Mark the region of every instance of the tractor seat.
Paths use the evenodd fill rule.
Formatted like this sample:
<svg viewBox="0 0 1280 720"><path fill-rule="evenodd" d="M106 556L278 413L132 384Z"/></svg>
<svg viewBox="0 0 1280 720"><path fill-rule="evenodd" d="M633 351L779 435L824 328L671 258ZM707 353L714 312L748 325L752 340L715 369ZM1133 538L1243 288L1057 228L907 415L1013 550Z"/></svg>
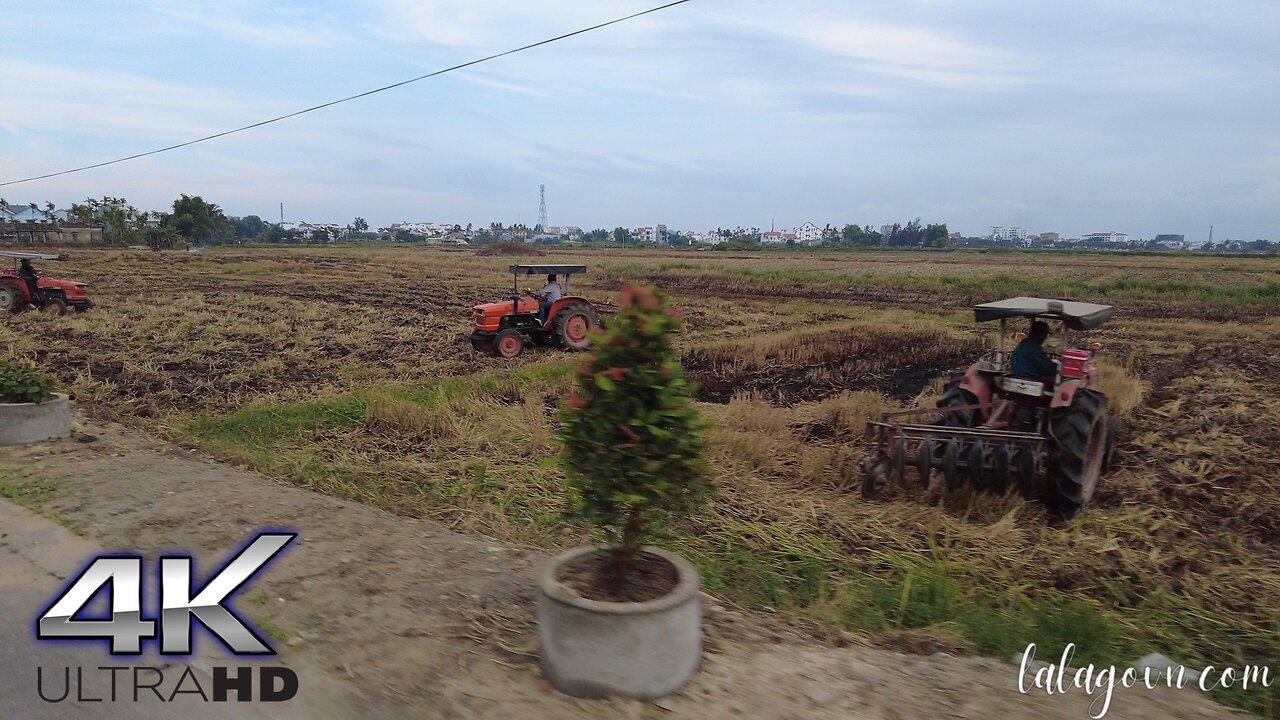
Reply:
<svg viewBox="0 0 1280 720"><path fill-rule="evenodd" d="M1000 383L1001 388L1004 392L1031 398L1038 398L1044 395L1044 382L1038 379L1013 376L1006 376Z"/></svg>
<svg viewBox="0 0 1280 720"><path fill-rule="evenodd" d="M974 367L980 374L989 376L1001 374L1004 372L1002 368L994 363L987 359L982 359L975 363Z"/></svg>

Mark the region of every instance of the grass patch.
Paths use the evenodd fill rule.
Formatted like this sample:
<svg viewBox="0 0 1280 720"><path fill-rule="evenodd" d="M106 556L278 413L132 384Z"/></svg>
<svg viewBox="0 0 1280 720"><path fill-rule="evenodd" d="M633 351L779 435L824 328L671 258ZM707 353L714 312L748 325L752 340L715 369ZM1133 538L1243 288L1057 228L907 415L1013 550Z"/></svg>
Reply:
<svg viewBox="0 0 1280 720"><path fill-rule="evenodd" d="M82 536L86 534L84 529L50 507L58 492L57 484L42 476L37 472L28 468L0 466L0 497L14 503L61 525L75 534Z"/></svg>

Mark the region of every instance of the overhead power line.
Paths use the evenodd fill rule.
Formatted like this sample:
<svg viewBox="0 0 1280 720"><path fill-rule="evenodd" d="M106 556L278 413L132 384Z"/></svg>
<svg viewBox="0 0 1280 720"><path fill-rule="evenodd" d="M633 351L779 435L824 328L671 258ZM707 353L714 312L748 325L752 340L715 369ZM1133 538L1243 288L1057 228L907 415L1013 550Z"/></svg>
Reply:
<svg viewBox="0 0 1280 720"><path fill-rule="evenodd" d="M120 158L51 173L14 180L0 182L0 187L65 175L124 162L181 148L267 125L294 117L383 92L416 82L559 41L683 4L692 0L676 0L662 5L512 49L449 67L416 77L283 115L229 130L161 148Z"/></svg>

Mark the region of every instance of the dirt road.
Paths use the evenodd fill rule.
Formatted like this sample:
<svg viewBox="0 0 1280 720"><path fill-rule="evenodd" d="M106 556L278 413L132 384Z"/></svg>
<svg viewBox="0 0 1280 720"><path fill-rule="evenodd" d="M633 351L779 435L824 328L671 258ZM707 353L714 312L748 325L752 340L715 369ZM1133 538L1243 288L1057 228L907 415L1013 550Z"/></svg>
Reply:
<svg viewBox="0 0 1280 720"><path fill-rule="evenodd" d="M158 552L177 549L194 553L201 573L263 527L297 529L301 541L270 567L236 603L283 650L283 660L318 667L327 693L365 698L359 717L475 718L1007 718L1081 719L1089 717L1087 695L1018 694L1016 665L991 659L899 654L853 641L840 648L809 638L773 618L729 610L707 597L706 655L701 673L682 693L657 703L576 701L551 692L539 678L535 654L531 570L543 557L534 552L454 533L426 521L398 517L246 473L119 426L91 424L92 443L74 440L0 451L0 467L30 469L57 487L41 508L103 548ZM1194 691L1118 690L1107 718L1227 718L1233 714ZM330 703L331 717L354 717L349 708ZM0 551L10 541L0 527ZM303 687L299 700L317 689Z"/></svg>

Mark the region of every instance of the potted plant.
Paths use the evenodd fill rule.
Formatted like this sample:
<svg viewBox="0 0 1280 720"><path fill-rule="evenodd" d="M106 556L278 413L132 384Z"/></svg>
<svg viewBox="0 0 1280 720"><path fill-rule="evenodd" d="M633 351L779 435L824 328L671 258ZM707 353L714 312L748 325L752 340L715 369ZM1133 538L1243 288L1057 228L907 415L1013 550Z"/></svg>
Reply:
<svg viewBox="0 0 1280 720"><path fill-rule="evenodd" d="M0 445L18 445L69 436L71 424L68 395L53 392L53 381L28 366L9 362L0 362Z"/></svg>
<svg viewBox="0 0 1280 720"><path fill-rule="evenodd" d="M553 559L540 571L538 607L540 658L544 674L560 691L582 698L616 695L649 700L674 692L694 674L701 659L701 614L698 576L692 565L679 556L646 544L673 520L697 510L714 490L703 460L702 425L691 402L694 388L684 373L670 339L680 329L680 314L659 291L627 286L618 297L619 311L606 330L593 340L594 355L586 357L561 412L562 466L575 495L573 516L597 526L607 544L570 550Z"/></svg>

